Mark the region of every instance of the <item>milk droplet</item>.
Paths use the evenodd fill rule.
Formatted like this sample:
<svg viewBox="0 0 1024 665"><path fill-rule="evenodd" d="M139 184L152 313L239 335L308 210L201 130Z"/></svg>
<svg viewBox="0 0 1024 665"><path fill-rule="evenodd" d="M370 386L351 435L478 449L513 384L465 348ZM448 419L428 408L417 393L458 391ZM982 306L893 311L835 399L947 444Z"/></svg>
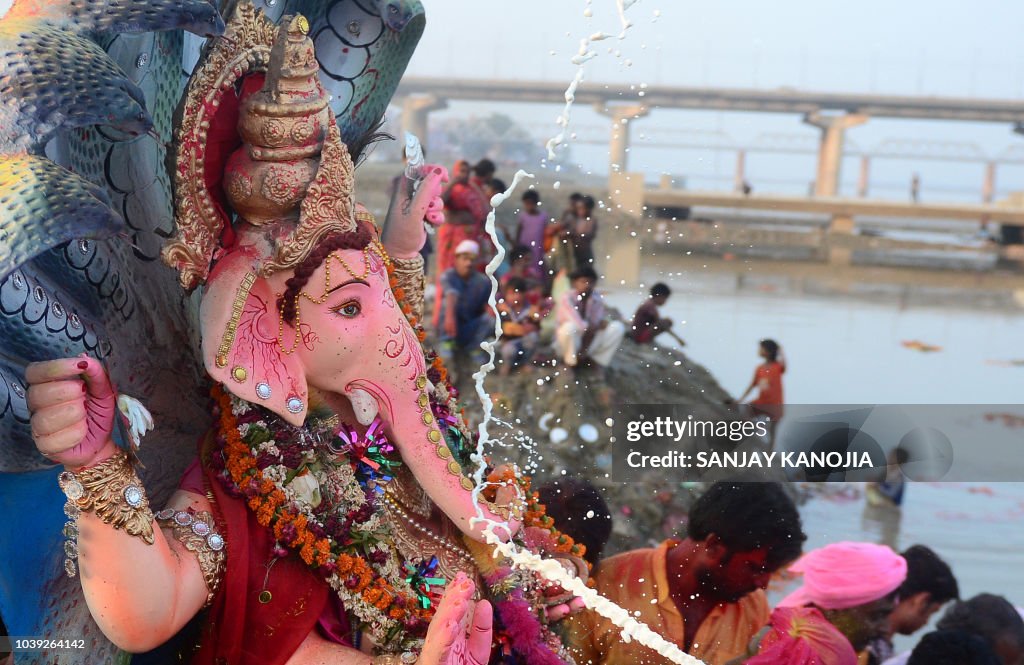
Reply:
<svg viewBox="0 0 1024 665"><path fill-rule="evenodd" d="M593 12L591 8L587 7L584 11L583 14L585 18L590 18L593 16Z"/></svg>
<svg viewBox="0 0 1024 665"><path fill-rule="evenodd" d="M595 514L596 513L592 510L588 510L585 516L588 519L594 518Z"/></svg>
<svg viewBox="0 0 1024 665"><path fill-rule="evenodd" d="M553 183L553 189L558 190L561 188L561 182L559 181L557 181Z"/></svg>

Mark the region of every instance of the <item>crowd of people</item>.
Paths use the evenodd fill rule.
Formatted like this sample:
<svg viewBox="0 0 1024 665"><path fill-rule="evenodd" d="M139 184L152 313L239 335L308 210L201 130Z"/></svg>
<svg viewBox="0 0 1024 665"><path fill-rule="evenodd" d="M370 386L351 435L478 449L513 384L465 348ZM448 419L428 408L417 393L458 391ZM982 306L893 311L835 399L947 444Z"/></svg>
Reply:
<svg viewBox="0 0 1024 665"><path fill-rule="evenodd" d="M951 567L929 547L916 544L900 554L886 546L865 542L837 542L803 553L805 536L798 510L782 485L771 483L714 483L691 507L685 533L654 548L626 552L601 560L600 553L610 533L610 512L594 489L582 481L564 479L543 488L547 499L585 509L589 519L580 519L576 510L553 513L558 527L586 546L597 590L671 642L710 665L1024 665L1024 621L1021 611L1001 596L985 593L963 600ZM637 641L623 641L619 629L594 611L586 610L571 619L571 637L578 663L596 665L625 663L650 664L670 662ZM894 636L918 634L943 607L947 608L933 630L924 635L911 650L895 654ZM796 589L771 606L765 589L780 574L800 581Z"/></svg>
<svg viewBox="0 0 1024 665"><path fill-rule="evenodd" d="M804 552L806 537L794 501L781 485L769 483L715 483L701 495L690 511L685 534L652 547L600 559L611 532L611 515L598 490L581 480L562 479L539 490L557 525L585 547L597 590L688 653L714 665L1024 665L1024 619L1007 599L987 593L961 600L958 583L949 565L929 547L917 544L900 553L882 544L842 541ZM607 367L626 336L640 344L652 343L661 335L675 336L673 321L660 313L672 294L668 284L655 284L630 321L623 320L601 297L594 243L599 227L593 198L573 193L561 214L549 214L537 189L525 191L514 224L506 224L498 235L507 256L497 272L500 288L494 307L490 303L490 281L482 272L498 250L484 229L491 195L505 189L489 159L472 166L460 161L445 195L446 221L437 234L435 318L442 353L450 358L461 353L480 363L485 359L480 344L494 335L496 322L503 332L498 344L499 374L530 370L532 363L554 359L570 367ZM639 642L622 640L619 628L587 609L571 619L571 640L579 663L603 664L668 662ZM749 404L752 417L768 417L773 430L783 415L785 359L779 342L766 338L758 343L759 364L740 402L755 394ZM894 636L917 634L947 605L943 618L907 652L895 653ZM765 589L777 578L799 578L799 587L772 606Z"/></svg>
<svg viewBox="0 0 1024 665"><path fill-rule="evenodd" d="M444 193L445 221L438 230L435 242L425 247L425 260L433 267L435 288L433 324L440 343L439 351L451 367L457 367L456 357L467 357L478 365L486 357L479 345L494 335L496 316L503 332L497 348L500 374L529 369L534 361L554 358L570 367L593 367L599 372L608 365L626 335L638 343L651 343L660 333L671 333L672 319L661 317L658 310L672 294L668 286L660 282L651 289L651 297L641 305L631 322L623 321L617 312L608 307L596 288L599 280L594 244L599 228L594 197L573 192L563 212L553 216L544 205L537 189L525 190L514 223L495 227L506 258L494 273L501 283L495 307L490 306L490 282L483 272L499 250L485 228L493 195L506 189L492 161L484 158L472 166L463 159L455 164Z"/></svg>

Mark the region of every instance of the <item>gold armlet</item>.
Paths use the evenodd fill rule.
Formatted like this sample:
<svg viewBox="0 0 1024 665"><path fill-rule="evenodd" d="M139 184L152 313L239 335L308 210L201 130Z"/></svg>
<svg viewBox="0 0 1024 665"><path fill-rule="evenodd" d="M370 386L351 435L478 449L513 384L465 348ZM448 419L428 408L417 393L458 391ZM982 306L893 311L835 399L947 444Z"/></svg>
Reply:
<svg viewBox="0 0 1024 665"><path fill-rule="evenodd" d="M212 515L207 511L196 512L191 510L183 511L176 511L172 509L163 509L156 514L156 519L163 527L171 529L176 539L183 544L186 549L196 555L208 590L206 605L211 603L223 577L226 559L225 540L215 529Z"/></svg>
<svg viewBox="0 0 1024 665"><path fill-rule="evenodd" d="M425 279L424 272L424 260L420 254L410 258L391 258L393 273L398 285L405 292L405 301L412 310L417 319L422 319L424 300Z"/></svg>

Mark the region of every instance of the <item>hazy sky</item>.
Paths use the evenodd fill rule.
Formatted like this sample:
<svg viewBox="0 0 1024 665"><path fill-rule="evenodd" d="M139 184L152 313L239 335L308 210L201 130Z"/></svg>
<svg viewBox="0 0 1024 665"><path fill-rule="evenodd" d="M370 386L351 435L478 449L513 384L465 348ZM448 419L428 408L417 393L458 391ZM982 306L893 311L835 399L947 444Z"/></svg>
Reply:
<svg viewBox="0 0 1024 665"><path fill-rule="evenodd" d="M603 42L621 49L633 64L628 69L606 52L591 64L593 80L641 79L649 83L771 87L783 85L806 88L927 94L1020 97L1024 92L1024 61L1019 32L1024 20L1024 5L1008 0L977 0L968 3L956 0L854 0L783 0L777 3L760 0L640 0L626 12L634 24L625 42ZM580 37L599 30L618 34L619 26L615 0L518 0L514 2L450 0L428 0L428 28L412 66L414 72L518 78L564 78L573 72L566 60L578 46ZM583 10L589 6L594 18L584 19Z"/></svg>
<svg viewBox="0 0 1024 665"><path fill-rule="evenodd" d="M1024 4L1007 0L903 0L784 0L770 3L763 0L638 0L625 14L634 24L623 41L612 39L595 44L600 55L587 64L587 79L597 81L736 87L777 87L905 94L1024 98L1024 47L1018 33L1024 22ZM600 31L617 34L621 29L615 0L425 0L429 25L408 72L414 75L562 80L568 83L576 70L569 62L582 37ZM992 157L1024 140L1002 125L874 120L848 133L850 141L866 150L886 139L914 138L969 143ZM673 111L659 111L636 125L635 133L676 128L723 133L741 145L765 133L816 136L797 116ZM630 169L706 175L727 180L732 171L733 155L656 149L637 135ZM880 188L902 186L912 171L921 171L923 192L932 187L969 192L980 185L982 167L928 163L922 164L879 163L875 168ZM754 157L747 164L753 178L784 171L798 189L800 180L813 176L813 158ZM455 103L444 115L509 111L534 127L553 122L559 107L485 106ZM580 145L573 155L597 173L606 169L607 156L598 148ZM1024 187L1024 167L1007 167L1000 171L999 192ZM573 123L592 128L607 121L583 107L574 113ZM856 177L856 165L847 164L843 177L849 188ZM5 11L11 0L0 0L0 12ZM594 16L583 17L588 6Z"/></svg>
<svg viewBox="0 0 1024 665"><path fill-rule="evenodd" d="M599 56L587 64L587 79L595 81L734 87L777 87L898 94L1024 98L1024 53L1018 33L1024 21L1024 4L1001 0L956 1L820 0L718 0L699 3L692 0L640 0L626 12L633 25L624 41L613 40L597 43ZM615 0L520 0L516 2L433 0L427 4L428 28L408 72L416 75L563 80L568 82L576 69L567 62L579 46L579 38L600 31L618 34L620 27ZM630 169L708 177L702 186L731 179L734 161L731 153L658 150L636 134L676 128L723 133L740 145L768 132L816 137L796 116L663 110L635 124ZM897 121L880 119L848 132L851 143L868 150L886 139L916 139L966 143L993 157L1024 140L1004 125ZM872 189L884 196L905 189L913 171L921 174L923 194L934 188L936 197L977 199L983 166L877 160L872 169ZM813 174L814 158L755 155L748 158L748 173L772 189L804 191ZM531 123L552 122L558 111L556 105L539 109L511 105L504 109ZM997 182L1000 194L1024 187L1024 167L1002 167ZM573 156L598 173L604 170L607 157L598 147L577 146ZM584 107L573 114L574 123L590 127L607 121ZM854 188L858 163L849 159L843 171L847 191ZM486 110L476 105L453 104L448 116ZM594 16L583 17L588 6Z"/></svg>

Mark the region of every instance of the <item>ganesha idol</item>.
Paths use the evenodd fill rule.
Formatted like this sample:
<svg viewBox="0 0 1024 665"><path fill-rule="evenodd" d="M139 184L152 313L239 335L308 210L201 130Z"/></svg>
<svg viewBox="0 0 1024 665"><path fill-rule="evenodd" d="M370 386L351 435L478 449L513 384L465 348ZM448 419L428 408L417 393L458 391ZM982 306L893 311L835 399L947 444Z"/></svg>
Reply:
<svg viewBox="0 0 1024 665"><path fill-rule="evenodd" d="M193 445L196 454L168 501L155 504L139 474L135 445L152 422L141 403L120 393L95 353L31 363L25 372L32 438L43 457L64 467L57 480L66 497L65 574L79 580L89 613L104 636L125 653L147 652L164 644L189 624L200 626L186 658L196 663L571 663L556 622L583 606L580 600L496 555L487 535L556 559L585 579L582 548L557 531L525 479L506 467L486 468L480 488L472 477L481 460L438 356L424 348L422 327L424 223L440 223L445 170L428 164L405 176L382 228L354 199L354 164L323 84L309 21L301 15L284 16L278 25L242 2L224 36L210 42L184 91L172 146L176 232L162 251L163 262L176 270L181 288L198 296L199 355L208 377L209 428Z"/></svg>

